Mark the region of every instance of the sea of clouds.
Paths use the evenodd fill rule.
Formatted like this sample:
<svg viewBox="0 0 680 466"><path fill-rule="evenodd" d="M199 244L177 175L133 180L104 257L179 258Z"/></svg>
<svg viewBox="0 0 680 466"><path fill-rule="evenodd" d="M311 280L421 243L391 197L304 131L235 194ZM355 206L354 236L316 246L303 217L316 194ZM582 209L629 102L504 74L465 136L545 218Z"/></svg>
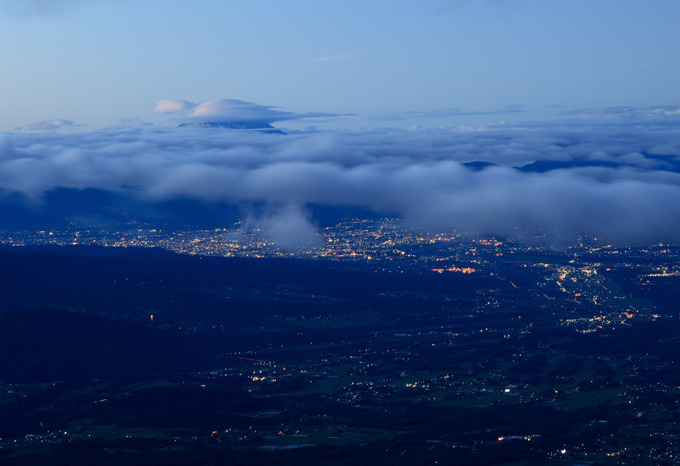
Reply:
<svg viewBox="0 0 680 466"><path fill-rule="evenodd" d="M285 135L192 126L138 128L66 134L0 134L0 198L21 196L27 204L39 205L47 192L60 188L80 190L91 188L120 194L150 203L178 199L265 206L264 212L251 221L282 243L297 235L306 239L314 235L313 220L309 218L307 205L320 205L361 208L380 214L399 215L405 225L507 234L539 229L550 237L580 233L621 243L677 242L680 238L680 131L673 127L636 128L615 126L523 127L399 131L299 132ZM517 169L537 161L566 162L557 168L542 172ZM475 171L464 163L485 162L495 164Z"/></svg>

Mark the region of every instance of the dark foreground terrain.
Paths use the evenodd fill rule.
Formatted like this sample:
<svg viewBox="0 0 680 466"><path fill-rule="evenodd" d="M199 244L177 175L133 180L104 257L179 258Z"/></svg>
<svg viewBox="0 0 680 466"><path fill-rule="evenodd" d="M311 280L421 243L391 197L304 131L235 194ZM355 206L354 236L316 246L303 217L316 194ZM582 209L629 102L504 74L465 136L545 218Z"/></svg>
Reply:
<svg viewBox="0 0 680 466"><path fill-rule="evenodd" d="M670 248L574 252L500 250L480 244L461 246L460 259L437 268L417 262L343 262L182 256L160 250L92 248L0 249L0 465L256 464L474 464L478 465L605 464L671 465L679 463L680 413L680 277L673 274L678 266L678 249Z"/></svg>

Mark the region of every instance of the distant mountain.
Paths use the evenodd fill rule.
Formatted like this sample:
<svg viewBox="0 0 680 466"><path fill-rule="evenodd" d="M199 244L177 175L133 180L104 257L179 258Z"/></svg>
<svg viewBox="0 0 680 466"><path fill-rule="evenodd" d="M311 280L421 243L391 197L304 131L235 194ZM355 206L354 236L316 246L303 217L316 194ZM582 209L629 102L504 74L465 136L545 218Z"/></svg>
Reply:
<svg viewBox="0 0 680 466"><path fill-rule="evenodd" d="M592 167L598 167L617 168L621 166L621 164L611 162L599 161L588 161L584 160L578 161L573 160L567 161L539 160L532 163L519 167L516 167L518 171L536 173L543 173L554 170L575 168Z"/></svg>
<svg viewBox="0 0 680 466"><path fill-rule="evenodd" d="M524 165L520 167L515 167L518 171L533 173L543 173L554 170L591 167L596 167L615 168L626 167L635 168L637 165L624 161L619 162L614 159L614 161L584 160L570 160L566 161L544 160L538 160L532 163ZM673 157L669 156L660 156L643 152L642 155L651 161L659 161L655 169L680 173L680 162Z"/></svg>
<svg viewBox="0 0 680 466"><path fill-rule="evenodd" d="M130 196L94 189L79 190L75 189L58 188L46 193L40 205L34 205L18 197L12 198L6 197L0 204L0 230L12 231L21 230L42 230L61 229L69 227L124 231L137 226L130 226L129 222L138 222L164 229L201 229L230 228L249 214L267 213L264 205L248 204L245 209L233 202L208 202L190 199L178 199L154 202L145 202ZM305 205L310 214L312 222L320 227L334 226L345 218L358 218L375 220L384 217L397 217L393 212L376 213L359 207L342 207L320 204Z"/></svg>
<svg viewBox="0 0 680 466"><path fill-rule="evenodd" d="M182 199L154 202L145 202L130 196L94 189L79 190L75 189L58 188L46 193L40 204L36 205L18 197L3 199L0 203L0 230L40 230L61 229L74 226L80 228L125 230L132 228L128 223L132 221L150 224L160 228L223 228L230 227L238 221L239 207L231 203L223 202L203 202L199 200Z"/></svg>

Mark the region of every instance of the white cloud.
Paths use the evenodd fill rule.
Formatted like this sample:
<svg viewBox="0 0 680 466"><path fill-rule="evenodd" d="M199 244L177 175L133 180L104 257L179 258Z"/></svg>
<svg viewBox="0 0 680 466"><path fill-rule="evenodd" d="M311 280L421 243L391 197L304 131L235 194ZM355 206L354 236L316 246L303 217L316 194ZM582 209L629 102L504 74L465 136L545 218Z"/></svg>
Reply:
<svg viewBox="0 0 680 466"><path fill-rule="evenodd" d="M29 130L36 131L49 131L59 129L66 127L77 126L85 126L83 125L74 125L73 121L61 119L56 119L54 120L49 120L27 125L26 126Z"/></svg>
<svg viewBox="0 0 680 466"><path fill-rule="evenodd" d="M161 100L155 104L154 112L161 114L171 114L180 113L189 109L195 107L195 104L182 100L175 100L170 99L166 100Z"/></svg>
<svg viewBox="0 0 680 466"><path fill-rule="evenodd" d="M76 5L89 5L95 3L101 3L104 1L114 2L123 0L29 0L0 0L0 9L16 17L25 17L48 16L63 13L67 11Z"/></svg>
<svg viewBox="0 0 680 466"><path fill-rule="evenodd" d="M552 125L559 123L570 125L576 125L578 124L590 126L598 125L607 126L637 125L654 126L676 125L680 124L680 107L674 106L640 107L634 107L621 106L617 107L606 107L579 109L559 112L561 120L545 122L542 124ZM564 117L570 117L565 120Z"/></svg>
<svg viewBox="0 0 680 466"><path fill-rule="evenodd" d="M652 148L679 147L680 135L677 131L611 128L529 129L514 128L464 132L422 131L343 133L302 133L285 136L235 131L208 131L194 126L174 129L146 128L75 134L12 134L0 139L0 194L21 194L30 199L40 199L46 192L60 187L78 190L89 188L118 193L149 203L175 199L195 199L204 202L225 202L243 206L266 206L250 220L273 237L281 230L280 240L295 248L299 239L310 240L312 228L305 206L320 205L363 208L378 213L397 213L407 224L463 230L504 232L540 228L554 236L580 231L615 241L680 241L680 163L665 155L647 155ZM222 117L234 107L230 102L202 106L199 113ZM237 113L256 115L273 111L268 107L235 105ZM515 169L537 161L550 162L553 166L542 172ZM496 165L476 171L466 167L467 162L488 162Z"/></svg>
<svg viewBox="0 0 680 466"><path fill-rule="evenodd" d="M308 118L321 118L343 116L352 116L317 112L299 113L278 110L272 106L266 106L234 99L219 99L198 104L194 104L181 100L163 100L156 103L155 112L163 114L182 114L191 108L192 112L179 120L186 125L221 123L238 123L258 125L268 125L277 121L298 120Z"/></svg>
<svg viewBox="0 0 680 466"><path fill-rule="evenodd" d="M202 103L196 106L190 116L193 120L210 121L254 121L270 123L276 121L288 119L295 115L293 112L283 112L276 110L269 106L265 106L233 99L222 99Z"/></svg>
<svg viewBox="0 0 680 466"><path fill-rule="evenodd" d="M445 0L442 4L436 11L438 13L443 13L464 8L474 5L485 5L498 8L502 7L505 9L517 7L522 0Z"/></svg>
<svg viewBox="0 0 680 466"><path fill-rule="evenodd" d="M66 4L71 3L75 0L0 0L0 6L2 7L11 13L21 15L46 14L53 13L62 9Z"/></svg>
<svg viewBox="0 0 680 466"><path fill-rule="evenodd" d="M651 154L658 155L680 155L680 151L677 146L669 145L662 145L664 146L658 145L660 146L655 146L648 150L647 152Z"/></svg>
<svg viewBox="0 0 680 466"><path fill-rule="evenodd" d="M0 0L0 8L12 15L18 17L48 16L64 12L74 5L79 4L86 5L95 1L101 2L103 0L88 0L88 2L81 0ZM107 0L111 2L116 0Z"/></svg>
<svg viewBox="0 0 680 466"><path fill-rule="evenodd" d="M422 111L409 111L401 112L387 111L373 117L372 119L382 121L396 121L417 118L443 118L459 116L499 115L521 113L525 112L523 105L513 105L502 109L487 111L467 111L456 108L441 109Z"/></svg>
<svg viewBox="0 0 680 466"><path fill-rule="evenodd" d="M297 204L289 204L281 206L269 206L264 213L249 212L246 208L247 216L243 223L243 229L255 228L261 230L263 236L276 244L282 249L290 251L297 251L320 245L320 240L310 220L310 214L301 206Z"/></svg>
<svg viewBox="0 0 680 466"><path fill-rule="evenodd" d="M341 54L343 55L330 56L326 56L317 58L310 61L310 63L315 63L319 62L328 61L339 60L353 57L353 55L347 54Z"/></svg>

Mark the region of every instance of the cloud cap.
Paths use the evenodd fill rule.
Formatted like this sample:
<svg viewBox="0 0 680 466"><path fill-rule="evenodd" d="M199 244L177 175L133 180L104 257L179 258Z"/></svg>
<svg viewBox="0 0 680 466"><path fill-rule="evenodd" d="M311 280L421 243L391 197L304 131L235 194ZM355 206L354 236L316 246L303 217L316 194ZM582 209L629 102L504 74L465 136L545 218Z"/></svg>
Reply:
<svg viewBox="0 0 680 466"><path fill-rule="evenodd" d="M196 106L195 104L182 100L171 99L167 99L156 102L154 112L160 114L174 114L181 113Z"/></svg>
<svg viewBox="0 0 680 466"><path fill-rule="evenodd" d="M184 115L179 120L184 125L221 124L227 123L264 126L280 121L299 120L309 118L322 118L344 116L352 116L332 113L322 113L316 112L300 113L278 110L273 106L267 106L234 99L219 99L196 104L182 100L169 99L156 102L155 113Z"/></svg>

